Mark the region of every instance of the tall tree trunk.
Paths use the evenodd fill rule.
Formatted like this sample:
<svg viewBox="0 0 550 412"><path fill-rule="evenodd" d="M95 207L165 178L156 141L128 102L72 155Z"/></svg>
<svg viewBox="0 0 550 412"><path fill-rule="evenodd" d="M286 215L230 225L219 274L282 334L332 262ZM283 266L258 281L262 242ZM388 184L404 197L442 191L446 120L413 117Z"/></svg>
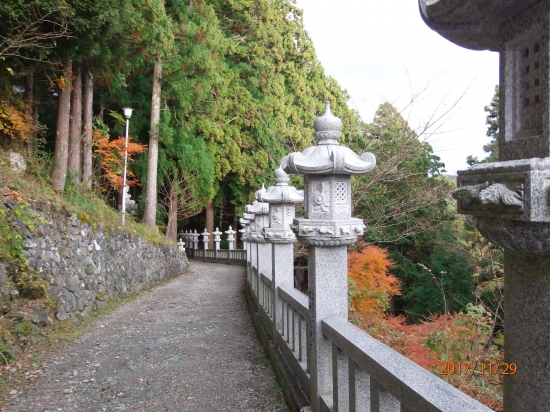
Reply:
<svg viewBox="0 0 550 412"><path fill-rule="evenodd" d="M177 228L178 200L177 183L177 179L174 179L174 181L170 183L170 189L168 206L168 222L166 232L167 237L175 242L177 241Z"/></svg>
<svg viewBox="0 0 550 412"><path fill-rule="evenodd" d="M33 97L33 91L34 81L33 70L29 70L26 75L25 94L25 101L27 108L28 118L34 122ZM29 138L29 146L28 144L30 154L36 154L36 134L33 126L33 130Z"/></svg>
<svg viewBox="0 0 550 412"><path fill-rule="evenodd" d="M86 190L90 191L92 187L92 154L93 142L92 138L93 124L93 78L90 72L86 70L84 77L83 113L83 125L84 129L83 140L83 167L82 171L83 179L83 185Z"/></svg>
<svg viewBox="0 0 550 412"><path fill-rule="evenodd" d="M78 67L73 82L71 98L71 115L69 135L69 144L68 167L71 172L71 177L72 183L76 186L80 185L81 167L81 153L82 131L82 76L81 69Z"/></svg>
<svg viewBox="0 0 550 412"><path fill-rule="evenodd" d="M206 230L211 234L214 232L214 200L211 200L206 206ZM209 238L209 242L208 247L209 249L213 249L214 245L213 239L213 235L210 235Z"/></svg>
<svg viewBox="0 0 550 412"><path fill-rule="evenodd" d="M156 227L157 189L157 177L158 155L159 124L160 120L160 108L161 86L160 80L162 72L162 61L160 57L155 61L153 76L152 99L150 133L148 156L148 163L146 189L145 207L144 211L143 222L150 227Z"/></svg>
<svg viewBox="0 0 550 412"><path fill-rule="evenodd" d="M51 174L52 183L53 187L63 193L66 179L68 154L69 135L71 90L70 86L72 71L72 63L70 60L64 63L62 77L64 81L62 82L63 86L59 91L58 103L57 124L54 158L53 166Z"/></svg>
<svg viewBox="0 0 550 412"><path fill-rule="evenodd" d="M96 161L97 162L96 173L96 180L101 183L102 173L102 167L101 167L103 159L103 154L99 153L98 153ZM104 120L104 112L105 108L103 104L99 104L99 109L98 118L103 122Z"/></svg>

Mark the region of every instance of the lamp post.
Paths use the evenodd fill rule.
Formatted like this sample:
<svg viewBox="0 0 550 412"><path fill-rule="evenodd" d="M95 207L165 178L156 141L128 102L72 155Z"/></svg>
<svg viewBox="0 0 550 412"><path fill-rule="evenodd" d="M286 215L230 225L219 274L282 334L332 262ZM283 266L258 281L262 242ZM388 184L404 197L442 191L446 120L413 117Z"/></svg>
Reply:
<svg viewBox="0 0 550 412"><path fill-rule="evenodd" d="M127 156L128 138L129 124L129 120L132 114L133 109L127 107L122 109L126 118L125 147L124 154L123 181L122 192L122 212L121 223L124 227L125 220L126 198L126 186L127 164Z"/></svg>

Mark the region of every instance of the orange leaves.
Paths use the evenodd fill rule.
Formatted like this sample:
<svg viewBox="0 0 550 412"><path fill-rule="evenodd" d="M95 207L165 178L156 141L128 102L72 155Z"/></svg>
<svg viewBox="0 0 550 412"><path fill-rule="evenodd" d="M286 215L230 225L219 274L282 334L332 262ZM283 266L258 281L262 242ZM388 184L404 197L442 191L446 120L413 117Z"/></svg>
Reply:
<svg viewBox="0 0 550 412"><path fill-rule="evenodd" d="M95 148L94 152L102 155L101 162L101 166L105 174L105 179L109 182L109 186L116 189L121 188L123 181L123 175L122 177L124 162L125 140L122 136L116 139L110 141L109 136L99 131L94 131L93 136L94 144ZM127 151L128 163L133 160L133 155L143 152L147 146L137 143L131 142L131 138L129 135ZM138 183L138 180L128 168L126 185L131 186Z"/></svg>
<svg viewBox="0 0 550 412"><path fill-rule="evenodd" d="M354 288L351 301L351 307L361 315L382 315L389 308L391 296L401 294L399 281L395 276L388 274L388 269L394 264L388 258L388 252L380 247L369 245L360 252L356 252L348 254L348 276L352 281L352 288Z"/></svg>
<svg viewBox="0 0 550 412"><path fill-rule="evenodd" d="M0 133L3 133L13 139L19 138L25 141L29 138L35 127L32 120L26 111L25 107L17 102L11 102L7 100L0 100Z"/></svg>

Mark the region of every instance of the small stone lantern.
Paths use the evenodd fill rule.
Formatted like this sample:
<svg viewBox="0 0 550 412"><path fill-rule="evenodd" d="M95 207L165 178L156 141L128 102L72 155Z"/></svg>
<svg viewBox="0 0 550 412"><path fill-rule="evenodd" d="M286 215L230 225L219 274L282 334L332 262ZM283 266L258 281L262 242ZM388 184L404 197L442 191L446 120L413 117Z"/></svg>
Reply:
<svg viewBox="0 0 550 412"><path fill-rule="evenodd" d="M198 249L199 241L200 234L198 233L197 232L196 228L192 234L191 234L194 247L193 245L193 247L194 249Z"/></svg>
<svg viewBox="0 0 550 412"><path fill-rule="evenodd" d="M259 291L261 275L262 273L267 276L271 276L272 266L271 247L266 242L262 230L265 227L269 227L269 204L260 201L262 194L266 192L265 188L262 184L262 188L255 193L255 200L252 204L245 207L246 212L254 215L254 222L251 221L251 235L250 233L251 242L255 244L256 253L254 253L257 272L255 278L253 275L253 284L255 292L259 297Z"/></svg>
<svg viewBox="0 0 550 412"><path fill-rule="evenodd" d="M217 226L216 229L212 234L214 235L214 239L215 250L219 250L220 248L221 237L220 237L222 233Z"/></svg>
<svg viewBox="0 0 550 412"><path fill-rule="evenodd" d="M227 234L228 248L229 250L233 250L234 248L235 237L234 236L236 232L230 227L229 228L226 232L225 230L225 234Z"/></svg>
<svg viewBox="0 0 550 412"><path fill-rule="evenodd" d="M209 239L210 233L206 231L208 230L205 228L203 233L200 234L203 236L203 241L204 245L203 246L204 250L207 250L208 248Z"/></svg>
<svg viewBox="0 0 550 412"><path fill-rule="evenodd" d="M272 250L272 296L273 308L271 308L273 316L273 325L272 336L277 337L277 329L282 330L283 309L281 300L279 296L278 287L283 284L294 287L294 271L293 244L297 240L291 228L295 214L295 204L303 202L304 198L303 191L288 185L289 177L280 167L274 172L276 185L269 188L259 196L260 201L269 203L269 226L263 228L265 241L271 244ZM277 339L273 339L273 344L277 346Z"/></svg>

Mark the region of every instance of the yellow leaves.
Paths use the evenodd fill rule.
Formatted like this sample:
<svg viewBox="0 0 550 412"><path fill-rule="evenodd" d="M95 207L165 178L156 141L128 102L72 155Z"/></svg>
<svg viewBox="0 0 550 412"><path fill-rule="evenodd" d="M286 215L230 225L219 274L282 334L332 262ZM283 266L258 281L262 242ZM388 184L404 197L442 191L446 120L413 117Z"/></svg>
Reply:
<svg viewBox="0 0 550 412"><path fill-rule="evenodd" d="M13 139L20 139L26 141L28 140L29 136L33 131L33 121L26 111L24 105L6 100L0 100L0 132L1 132Z"/></svg>
<svg viewBox="0 0 550 412"><path fill-rule="evenodd" d="M394 264L388 258L388 252L384 249L373 245L369 245L360 252L356 252L348 254L348 276L354 283L356 288L351 303L352 309L362 315L382 315L389 307L390 299L392 295L401 295L399 279L388 273L388 269Z"/></svg>

